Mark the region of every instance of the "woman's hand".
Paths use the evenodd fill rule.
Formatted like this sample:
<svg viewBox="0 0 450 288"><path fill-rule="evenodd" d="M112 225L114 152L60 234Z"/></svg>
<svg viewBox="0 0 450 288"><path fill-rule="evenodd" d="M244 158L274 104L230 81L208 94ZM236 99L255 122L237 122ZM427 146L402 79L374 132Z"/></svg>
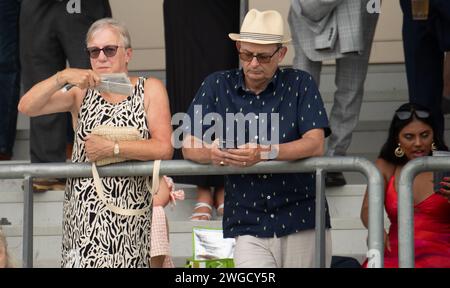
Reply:
<svg viewBox="0 0 450 288"><path fill-rule="evenodd" d="M444 177L442 181L440 183L442 187L439 189L439 193L443 196L447 198L450 204L450 177Z"/></svg>
<svg viewBox="0 0 450 288"><path fill-rule="evenodd" d="M76 86L81 89L95 88L100 83L101 79L99 75L95 72L91 70L85 69L67 68L57 74L56 80L58 84L62 86L65 84L71 84Z"/></svg>
<svg viewBox="0 0 450 288"><path fill-rule="evenodd" d="M103 138L100 136L91 134L84 137L85 143L85 149L87 157L90 162L94 162L105 158L113 156L114 142Z"/></svg>

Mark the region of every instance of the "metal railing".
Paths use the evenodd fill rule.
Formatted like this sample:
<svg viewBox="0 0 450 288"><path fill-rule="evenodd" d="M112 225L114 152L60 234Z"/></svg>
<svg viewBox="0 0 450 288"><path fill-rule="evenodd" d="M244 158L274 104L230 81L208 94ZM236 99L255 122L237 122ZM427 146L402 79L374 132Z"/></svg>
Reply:
<svg viewBox="0 0 450 288"><path fill-rule="evenodd" d="M398 227L399 241L399 267L404 268L413 268L415 264L414 245L414 206L413 191L412 187L415 176L421 172L428 171L450 170L450 157L421 157L408 162L401 171L399 180L398 203Z"/></svg>
<svg viewBox="0 0 450 288"><path fill-rule="evenodd" d="M183 160L162 161L159 173L163 175L178 175L182 176L199 175L250 174L279 173L316 172L316 267L325 267L325 193L324 176L327 171L354 171L363 173L368 180L369 202L369 236L368 240L369 250L379 257L369 259L369 267L382 267L384 262L383 257L384 251L383 234L384 220L383 216L384 190L384 182L381 174L371 162L363 158L355 157L316 157L293 162L271 161L260 163L254 166L245 168L222 167L199 164ZM46 163L44 164L30 164L0 165L0 179L24 179L23 259L23 267L33 267L33 204L32 177L39 177L44 178L48 177L63 178L92 177L91 163ZM127 162L97 168L101 177L128 176L149 176L153 168L153 161L148 162Z"/></svg>

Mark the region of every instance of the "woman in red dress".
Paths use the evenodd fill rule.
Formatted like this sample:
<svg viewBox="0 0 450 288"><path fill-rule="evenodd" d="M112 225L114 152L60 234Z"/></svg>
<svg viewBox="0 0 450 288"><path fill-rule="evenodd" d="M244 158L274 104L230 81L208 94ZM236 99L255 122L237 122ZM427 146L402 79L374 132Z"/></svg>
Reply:
<svg viewBox="0 0 450 288"><path fill-rule="evenodd" d="M397 109L390 126L388 138L381 151L376 161L376 165L384 177L385 185L385 208L391 224L388 232L385 231L384 240L385 244L384 261L384 267L394 268L398 266L398 198L397 194L399 177L402 167L409 161L419 157L431 155L433 150L447 150L445 143L435 131L435 127L430 116L430 112L425 108L416 104L406 103ZM446 193L450 186L450 178L444 178L441 183L443 187L438 191L433 191L433 172L423 172L416 176L413 183L414 213L415 267L421 268L440 267L450 267L450 202ZM366 191L361 211L361 218L364 225L368 228L368 199Z"/></svg>

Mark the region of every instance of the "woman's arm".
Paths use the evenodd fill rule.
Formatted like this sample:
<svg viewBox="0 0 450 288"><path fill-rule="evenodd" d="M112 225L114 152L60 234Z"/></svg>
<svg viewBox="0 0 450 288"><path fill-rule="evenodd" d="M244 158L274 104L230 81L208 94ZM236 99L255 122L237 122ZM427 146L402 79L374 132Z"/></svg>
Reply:
<svg viewBox="0 0 450 288"><path fill-rule="evenodd" d="M91 70L76 69L68 68L55 74L47 79L40 82L33 86L21 99L18 106L20 112L32 117L37 116L61 112L74 112L78 109L77 104L76 97L85 93L85 89L96 86L100 81L100 76ZM76 85L68 91L64 92L60 89L66 84Z"/></svg>
<svg viewBox="0 0 450 288"><path fill-rule="evenodd" d="M384 181L384 185L386 186L391 176L394 174L395 170L395 165L391 164L380 158L378 158L375 163L376 166L382 174L383 176ZM363 201L361 209L360 216L362 222L365 227L368 228L368 215L369 211L368 196L368 191L366 190Z"/></svg>

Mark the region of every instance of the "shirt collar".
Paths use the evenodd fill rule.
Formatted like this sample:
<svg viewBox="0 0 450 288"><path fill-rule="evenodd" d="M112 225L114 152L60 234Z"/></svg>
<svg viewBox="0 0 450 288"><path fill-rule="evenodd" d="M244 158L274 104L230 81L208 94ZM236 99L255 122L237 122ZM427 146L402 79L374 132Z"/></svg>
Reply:
<svg viewBox="0 0 450 288"><path fill-rule="evenodd" d="M245 85L243 69L241 68L238 73L238 80L237 84L238 92L241 96L247 92ZM264 91L269 91L271 92L275 90L275 87L277 87L277 84L281 70L278 67L277 69L274 74L274 75Z"/></svg>

